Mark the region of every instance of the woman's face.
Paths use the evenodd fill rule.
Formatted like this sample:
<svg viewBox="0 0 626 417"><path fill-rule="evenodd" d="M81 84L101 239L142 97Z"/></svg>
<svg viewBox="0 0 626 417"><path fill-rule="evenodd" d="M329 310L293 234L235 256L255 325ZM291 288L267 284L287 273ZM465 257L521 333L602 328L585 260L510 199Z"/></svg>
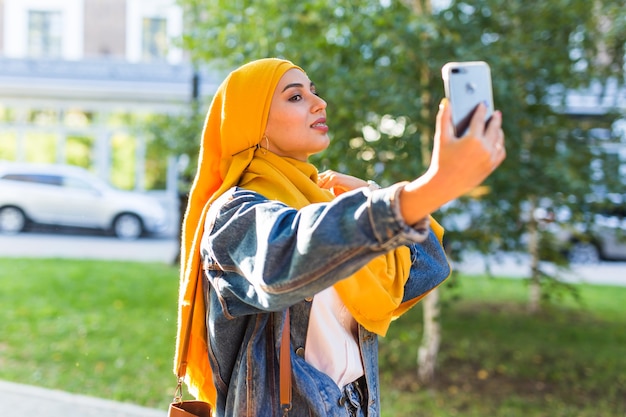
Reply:
<svg viewBox="0 0 626 417"><path fill-rule="evenodd" d="M326 102L316 95L315 86L303 72L296 68L288 70L282 77L272 97L265 134L269 142L269 150L278 155L306 161L309 156L327 148L330 142L326 120ZM260 143L261 148L268 148L268 143L263 138Z"/></svg>

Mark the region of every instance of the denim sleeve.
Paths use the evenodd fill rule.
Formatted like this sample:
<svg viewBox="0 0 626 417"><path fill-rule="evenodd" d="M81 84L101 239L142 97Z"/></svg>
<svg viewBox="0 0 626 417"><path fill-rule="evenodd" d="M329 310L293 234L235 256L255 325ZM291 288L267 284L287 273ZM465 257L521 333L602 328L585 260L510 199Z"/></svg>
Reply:
<svg viewBox="0 0 626 417"><path fill-rule="evenodd" d="M435 234L432 230L429 230L428 238L422 243L411 244L409 247L411 252L411 258L412 262L409 279L405 285L404 290L403 302L416 298L438 286L450 275L451 269L443 248Z"/></svg>
<svg viewBox="0 0 626 417"><path fill-rule="evenodd" d="M357 271L375 257L403 245L412 245L423 240L425 236L397 219L393 207L398 186L374 191L362 188L341 195L331 202L311 204L299 210L287 206L281 202L268 200L259 194L236 187L219 198L211 207L207 215L201 253L211 282L218 292L225 314L232 317L264 311L278 311L309 297ZM416 268L429 267L430 263L424 263Z"/></svg>

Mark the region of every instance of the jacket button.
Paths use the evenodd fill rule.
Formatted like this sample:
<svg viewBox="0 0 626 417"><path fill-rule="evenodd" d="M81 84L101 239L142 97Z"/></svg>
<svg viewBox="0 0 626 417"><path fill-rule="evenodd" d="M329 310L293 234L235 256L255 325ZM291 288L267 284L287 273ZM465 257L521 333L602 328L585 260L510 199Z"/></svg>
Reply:
<svg viewBox="0 0 626 417"><path fill-rule="evenodd" d="M305 301L310 302L314 301L313 300L313 297L307 297L306 296Z"/></svg>
<svg viewBox="0 0 626 417"><path fill-rule="evenodd" d="M295 352L299 357L304 358L305 351L303 347L298 347Z"/></svg>

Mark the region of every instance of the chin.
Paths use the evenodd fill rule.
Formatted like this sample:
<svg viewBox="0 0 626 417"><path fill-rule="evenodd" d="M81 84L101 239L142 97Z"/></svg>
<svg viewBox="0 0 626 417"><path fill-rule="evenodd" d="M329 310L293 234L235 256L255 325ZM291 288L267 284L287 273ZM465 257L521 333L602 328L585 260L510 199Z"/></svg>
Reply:
<svg viewBox="0 0 626 417"><path fill-rule="evenodd" d="M321 143L321 149L318 151L322 151L326 149L327 149L330 144L330 138L327 136L326 136Z"/></svg>

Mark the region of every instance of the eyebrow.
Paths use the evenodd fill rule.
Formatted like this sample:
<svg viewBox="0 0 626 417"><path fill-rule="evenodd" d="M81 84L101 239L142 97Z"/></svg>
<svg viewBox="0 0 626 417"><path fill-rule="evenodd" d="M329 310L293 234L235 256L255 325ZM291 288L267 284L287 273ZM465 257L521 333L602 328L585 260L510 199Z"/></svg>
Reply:
<svg viewBox="0 0 626 417"><path fill-rule="evenodd" d="M291 83L284 87L285 88L281 91L283 92L289 89L290 88L303 88L304 86L303 84L299 83ZM310 84L310 88L312 89L316 86L315 85L312 81Z"/></svg>

